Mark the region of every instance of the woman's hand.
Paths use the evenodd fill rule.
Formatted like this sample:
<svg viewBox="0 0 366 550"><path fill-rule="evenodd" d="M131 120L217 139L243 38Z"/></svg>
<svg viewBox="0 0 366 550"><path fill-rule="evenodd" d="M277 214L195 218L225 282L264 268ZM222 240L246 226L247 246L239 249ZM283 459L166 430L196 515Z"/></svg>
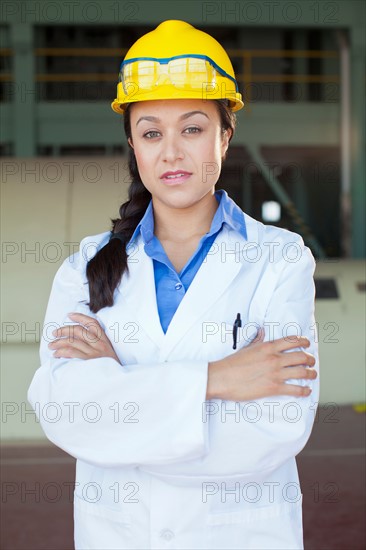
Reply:
<svg viewBox="0 0 366 550"><path fill-rule="evenodd" d="M206 399L217 398L236 401L244 401L277 395L288 395L298 397L305 397L311 394L310 388L286 383L287 379L313 379L317 378L317 372L306 367L312 367L316 364L314 356L304 351L288 351L294 348L303 347L309 347L310 343L307 338L294 336L283 338L268 342L263 342L264 333L262 330L258 337L249 345L221 360L209 363L207 392Z"/></svg>
<svg viewBox="0 0 366 550"><path fill-rule="evenodd" d="M89 359L107 357L111 357L120 363L112 345L98 321L92 317L79 313L70 313L68 316L71 320L81 324L74 325L70 325L57 329L51 333L56 337L48 346L50 349L55 350L54 357L59 358L70 358Z"/></svg>

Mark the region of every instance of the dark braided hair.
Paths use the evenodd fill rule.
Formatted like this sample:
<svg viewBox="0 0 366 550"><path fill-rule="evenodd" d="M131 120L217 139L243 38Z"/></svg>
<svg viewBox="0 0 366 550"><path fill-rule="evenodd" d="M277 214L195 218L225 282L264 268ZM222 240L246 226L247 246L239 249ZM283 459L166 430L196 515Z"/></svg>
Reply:
<svg viewBox="0 0 366 550"><path fill-rule="evenodd" d="M112 219L112 234L108 243L98 251L94 257L87 264L86 273L89 285L90 302L89 307L92 312L96 313L101 309L108 306L113 306L114 300L114 292L119 283L125 271L129 272L127 260L126 246L131 238L135 229L144 215L152 196L141 180L133 148L130 146L128 154L128 165L131 181L128 191L129 200L122 204L119 210L120 218ZM226 100L214 100L217 105L221 123L221 128L223 133L227 130L232 130L231 139L235 130L236 117L229 108ZM132 139L131 130L131 104L128 105L124 114L124 130L127 138Z"/></svg>

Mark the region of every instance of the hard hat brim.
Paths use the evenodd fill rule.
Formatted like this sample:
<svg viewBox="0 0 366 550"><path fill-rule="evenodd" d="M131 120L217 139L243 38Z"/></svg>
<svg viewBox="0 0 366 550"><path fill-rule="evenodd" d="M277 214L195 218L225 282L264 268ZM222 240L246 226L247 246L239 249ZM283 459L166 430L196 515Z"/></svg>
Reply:
<svg viewBox="0 0 366 550"><path fill-rule="evenodd" d="M199 99L205 101L217 100L224 99L228 100L230 109L235 112L244 107L241 94L234 91L228 93L226 89L224 94L222 89L219 85L216 90L208 90L204 92L201 90L194 90L190 89L186 90L178 89L173 86L168 85L164 86L160 86L155 90L142 91L138 90L128 96L124 93L121 82L117 86L118 96L111 104L112 110L119 114L124 114L128 104L138 102L180 99Z"/></svg>

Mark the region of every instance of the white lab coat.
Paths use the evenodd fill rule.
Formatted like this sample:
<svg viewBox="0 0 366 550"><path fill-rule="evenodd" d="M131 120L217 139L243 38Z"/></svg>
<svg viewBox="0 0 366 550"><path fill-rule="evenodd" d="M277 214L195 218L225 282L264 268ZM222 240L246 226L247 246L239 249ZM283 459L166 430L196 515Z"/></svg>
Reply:
<svg viewBox="0 0 366 550"><path fill-rule="evenodd" d="M312 386L313 390L308 398L273 396L251 402L236 402L217 399L205 401L208 363L233 353L232 327L237 314L241 314L242 326L238 334L238 349L248 344L259 326L265 326L267 340L301 333L311 340L310 352L317 356L314 310L313 257L297 234L271 226L266 226L245 215L247 240L224 225L177 310L166 333L162 332L157 309L152 259L145 254L141 236L129 249L129 276L126 272L115 295L115 306L103 308L96 316L113 344L123 366L110 357L87 360L54 359L47 347L53 328L63 325L69 312L80 311L90 315L85 270L86 262L109 238L109 232L84 239L78 252L63 263L55 278L47 311L41 353L42 365L35 374L27 395L48 438L77 459L74 506L75 524L75 545L77 549L232 549L302 549L302 499L295 459L309 438L318 402L318 381L290 381Z"/></svg>

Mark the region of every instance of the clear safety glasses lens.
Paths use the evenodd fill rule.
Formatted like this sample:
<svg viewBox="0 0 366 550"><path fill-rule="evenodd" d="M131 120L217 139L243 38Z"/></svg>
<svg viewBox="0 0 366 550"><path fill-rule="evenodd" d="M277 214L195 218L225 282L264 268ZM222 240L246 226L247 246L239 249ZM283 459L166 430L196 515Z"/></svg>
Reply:
<svg viewBox="0 0 366 550"><path fill-rule="evenodd" d="M166 63L162 63L154 60L136 60L129 63L123 64L119 80L122 84L125 93L128 94L131 85L136 86L140 89L145 90L151 90L156 86L165 84L172 85L179 89L202 89L202 84L216 84L216 79L219 72L206 59L196 58L183 58L173 59Z"/></svg>

